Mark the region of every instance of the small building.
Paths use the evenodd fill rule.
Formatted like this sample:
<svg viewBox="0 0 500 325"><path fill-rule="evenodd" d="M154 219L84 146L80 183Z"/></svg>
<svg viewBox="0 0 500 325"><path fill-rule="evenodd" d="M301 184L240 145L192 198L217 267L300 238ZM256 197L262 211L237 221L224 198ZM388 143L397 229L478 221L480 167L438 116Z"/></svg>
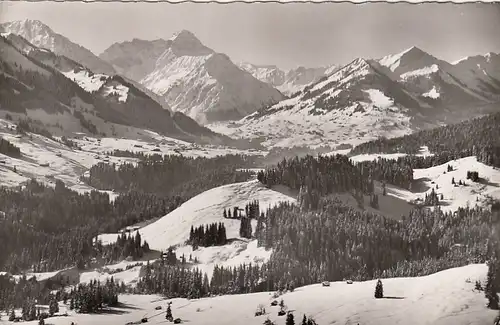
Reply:
<svg viewBox="0 0 500 325"><path fill-rule="evenodd" d="M68 285L77 285L80 281L80 274L76 266L71 268L65 269L55 272L53 272L47 276L39 277L35 275L40 284L45 285L50 283L55 284L60 284L65 286Z"/></svg>

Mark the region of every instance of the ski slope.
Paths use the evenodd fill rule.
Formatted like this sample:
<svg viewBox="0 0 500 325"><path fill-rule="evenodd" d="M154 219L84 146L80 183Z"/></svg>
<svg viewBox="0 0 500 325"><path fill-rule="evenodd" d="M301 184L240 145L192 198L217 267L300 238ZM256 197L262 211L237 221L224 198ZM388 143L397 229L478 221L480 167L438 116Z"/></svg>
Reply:
<svg viewBox="0 0 500 325"><path fill-rule="evenodd" d="M337 324L350 325L491 325L498 312L486 309L484 293L473 289L476 279L485 284L487 269L485 264L475 264L447 270L426 277L382 279L385 299L374 299L375 280L350 284L343 282L332 282L330 287L323 287L319 284L298 288L293 292L282 295L277 300L283 299L286 306L295 315L295 324L300 324L303 315L312 316L319 325ZM280 307L271 307L270 303L273 299L270 292L241 295L231 295L191 300L172 299L172 313L174 318L178 317L190 325L232 325L236 324L259 325L268 317L278 325L285 325L285 317L276 316ZM69 317L58 317L47 319L48 323L55 325L66 325L74 322L78 325L124 325L128 322L140 321L142 317L149 317L148 324L165 324L164 314L157 315L165 310L167 301L158 296L148 295L122 295L118 299L124 304L123 308L107 313L90 315L69 313ZM266 315L255 317L254 313L259 304L263 304L266 310ZM162 310L155 310L155 306L163 306ZM28 322L25 324L36 324L36 322Z"/></svg>

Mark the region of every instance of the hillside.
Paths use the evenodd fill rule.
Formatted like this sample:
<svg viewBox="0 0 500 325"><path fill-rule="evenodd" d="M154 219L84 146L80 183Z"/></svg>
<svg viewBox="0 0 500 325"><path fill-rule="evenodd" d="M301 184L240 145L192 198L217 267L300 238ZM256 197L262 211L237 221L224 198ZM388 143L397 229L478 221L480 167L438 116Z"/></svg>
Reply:
<svg viewBox="0 0 500 325"><path fill-rule="evenodd" d="M230 120L238 119L285 98L282 94L271 86L256 79L248 73L239 69L225 54L215 52L201 43L191 32L183 30L173 36L168 40L145 41L135 39L130 42L114 44L99 56L114 66L127 77L136 81L164 98L174 111L182 112L201 123L209 121Z"/></svg>
<svg viewBox="0 0 500 325"><path fill-rule="evenodd" d="M373 298L375 281L357 282L349 285L344 282L334 282L328 287L323 287L319 284L299 288L278 298L283 299L285 304L294 315L296 324L301 322L303 314L314 319L319 325L330 324L354 324L377 325L384 324L445 325L492 324L498 312L486 309L484 294L473 289L475 280L485 281L487 269L484 264L475 264L448 270L427 276L415 278L392 278L383 280L385 299L377 299ZM263 292L254 294L223 296L190 300L184 299L172 299L172 315L192 324L219 325L242 323L254 325L262 324L267 317L279 325L285 325L285 317L277 316L278 307L271 307L270 303L273 299L270 292ZM109 314L86 315L69 312L70 316L50 318L50 323L56 325L65 325L71 322L81 325L91 325L109 324L112 314L113 324L124 324L137 321L144 317L148 317L148 323L155 324L165 323L164 310L167 301L163 297L148 295L122 295L118 298L124 303L122 307L112 309ZM259 304L263 305L267 311L266 315L255 317L254 313ZM163 306L162 310L155 310L155 306Z"/></svg>
<svg viewBox="0 0 500 325"><path fill-rule="evenodd" d="M152 249L165 251L171 246L177 246L176 252L179 258L183 253L187 256L191 255L198 258L200 262L199 267L210 275L215 264L236 266L242 263L259 263L269 259L270 252L257 247L257 242L239 238L240 220L223 218L223 210L235 207L243 208L250 200L259 200L261 208L264 210L282 201L294 202L297 200L285 192L268 189L255 180L247 182L232 184L214 188L196 196L184 203L176 209L158 220L140 229L139 232L143 240L147 241ZM184 246L189 237L191 227L196 227L210 224L216 222L224 222L228 239L233 241L222 247L201 247L194 252L191 246ZM103 234L99 236L104 245L114 242L118 234Z"/></svg>
<svg viewBox="0 0 500 325"><path fill-rule="evenodd" d="M500 200L500 170L478 161L476 157L473 156L454 160L428 168L414 169L413 174L413 186L414 190L411 191L390 185L387 186L387 195L408 202L423 202L425 195L429 195L433 189L438 196L443 195L443 198L440 203L440 208L444 211L457 211L458 207L475 206L488 207L493 200ZM368 160L385 159L395 160L403 154L380 154L376 155L364 155L354 156L349 159L355 162L359 162ZM479 174L479 180L475 182L467 178L467 171L477 171ZM449 171L447 166L451 166L453 170ZM458 185L460 180L465 185ZM455 180L456 185L452 183L452 179Z"/></svg>

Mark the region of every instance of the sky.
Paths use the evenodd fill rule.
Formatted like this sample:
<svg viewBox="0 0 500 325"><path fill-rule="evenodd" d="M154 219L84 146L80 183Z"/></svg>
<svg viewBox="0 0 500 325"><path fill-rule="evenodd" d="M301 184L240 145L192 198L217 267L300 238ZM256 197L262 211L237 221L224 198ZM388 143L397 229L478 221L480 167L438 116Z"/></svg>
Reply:
<svg viewBox="0 0 500 325"><path fill-rule="evenodd" d="M205 45L218 52L226 53L234 62L244 61L256 64L273 64L286 69L299 66L314 67L336 64L346 64L356 58L379 58L386 55L400 52L412 46L416 46L439 58L451 62L467 56L492 52L500 52L500 4L432 4L393 4L383 3L361 4L341 3L305 4L246 4L242 3L224 4L196 4L140 3L28 2L4 2L0 3L0 22L24 19L39 19L57 32L98 54L114 43L138 38L143 39L169 38L173 33L184 29L192 31Z"/></svg>

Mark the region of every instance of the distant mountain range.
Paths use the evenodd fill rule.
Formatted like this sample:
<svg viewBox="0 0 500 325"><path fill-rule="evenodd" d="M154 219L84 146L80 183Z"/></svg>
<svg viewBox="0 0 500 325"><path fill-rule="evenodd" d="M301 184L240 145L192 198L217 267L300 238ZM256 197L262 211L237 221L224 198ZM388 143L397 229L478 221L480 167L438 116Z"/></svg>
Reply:
<svg viewBox="0 0 500 325"><path fill-rule="evenodd" d="M232 123L220 123L211 125L212 129L229 135L252 139L261 139L266 146L282 146L303 145L307 146L338 145L347 142L354 144L380 137L391 137L406 134L415 130L463 120L486 113L500 110L500 55L492 53L467 58L453 64L440 60L416 47L412 47L400 53L373 60L359 58L312 83L288 99Z"/></svg>
<svg viewBox="0 0 500 325"><path fill-rule="evenodd" d="M183 30L167 40L160 39L151 41L135 39L131 41L113 44L99 56L56 33L39 21L27 20L2 24L0 28L7 38L3 41L17 49L24 59L19 58L8 64L29 65L35 70L58 71L75 83L90 96L105 100L111 108L94 108L107 112L106 120L164 132L178 133L184 136L200 136L222 140L222 137L195 123L206 124L212 130L234 138L252 139L270 147L299 145L312 146L357 143L383 136L390 137L409 133L415 130L463 120L499 109L500 95L500 55L493 53L469 57L454 63L443 61L416 47L378 59L358 58L346 65L315 68L299 68L285 71L273 66L260 66L249 63L234 64L227 55L216 52L202 44L193 33ZM175 124L176 115L188 125L187 129ZM22 106L29 106L15 97L9 98ZM30 88L30 84L18 79L18 87L23 83ZM13 34L21 36L26 42L13 38ZM14 82L5 73L9 86Z"/></svg>
<svg viewBox="0 0 500 325"><path fill-rule="evenodd" d="M72 59L54 53L47 49L37 47L19 35L3 32L0 40L1 50L0 54L1 88L0 104L3 111L20 119L29 118L37 123L42 122L42 127L63 135L71 135L77 132L113 136L126 136L126 130L130 128L147 129L182 140L205 143L233 145L238 142L201 126L180 112L172 113L165 103L161 104L151 95L121 76L96 73Z"/></svg>
<svg viewBox="0 0 500 325"><path fill-rule="evenodd" d="M333 65L326 67L312 68L300 67L288 70L288 71L283 70L274 65L256 65L244 62L244 63L237 64L240 68L250 73L256 78L273 86L279 90L284 94L291 95L298 91L302 90L305 86L318 80L326 75L330 74L340 67Z"/></svg>

